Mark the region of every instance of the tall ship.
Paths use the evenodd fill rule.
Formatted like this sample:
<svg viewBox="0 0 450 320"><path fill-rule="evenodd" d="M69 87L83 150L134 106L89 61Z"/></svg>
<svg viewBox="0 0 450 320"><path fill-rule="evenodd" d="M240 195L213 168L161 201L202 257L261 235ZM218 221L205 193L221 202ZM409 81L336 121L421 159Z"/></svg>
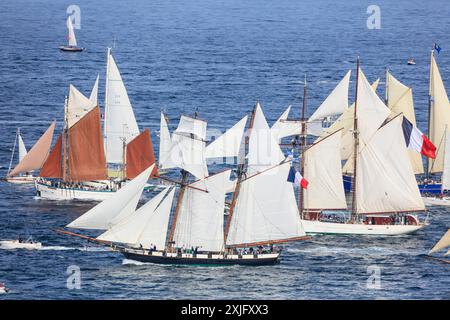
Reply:
<svg viewBox="0 0 450 320"><path fill-rule="evenodd" d="M181 168L181 179L172 186L168 186L149 201L136 209L144 184L154 168L154 164L127 184L112 197L102 202L69 224L66 228L103 230L102 234L94 238L63 229L58 231L109 246L112 250L122 253L126 258L143 262L170 264L225 265L265 265L279 262L281 252L277 246L279 244L308 239L302 226L292 183L288 179L292 163L283 154L271 132L261 108L258 103L253 111L245 137L244 132L247 116L214 141L206 145L206 122L196 117L181 116L177 129L172 133L170 150L160 164L163 169ZM231 181L231 168L213 174L209 173L206 158L238 157L237 177ZM224 214L227 193L231 196L230 212L225 221Z"/></svg>

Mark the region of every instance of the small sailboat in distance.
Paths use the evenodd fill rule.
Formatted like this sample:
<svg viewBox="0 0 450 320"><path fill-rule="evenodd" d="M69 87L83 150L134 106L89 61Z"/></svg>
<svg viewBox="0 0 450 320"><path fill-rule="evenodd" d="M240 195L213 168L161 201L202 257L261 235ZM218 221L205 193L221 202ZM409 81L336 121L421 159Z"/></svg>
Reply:
<svg viewBox="0 0 450 320"><path fill-rule="evenodd" d="M416 63L412 57L411 56L408 60L407 64L410 65L416 65Z"/></svg>
<svg viewBox="0 0 450 320"><path fill-rule="evenodd" d="M72 23L71 16L70 15L67 19L67 25L68 33L67 37L68 41L68 45L66 46L61 46L58 48L62 51L71 52L80 52L84 50L85 49L77 46L77 41L75 35L74 28Z"/></svg>

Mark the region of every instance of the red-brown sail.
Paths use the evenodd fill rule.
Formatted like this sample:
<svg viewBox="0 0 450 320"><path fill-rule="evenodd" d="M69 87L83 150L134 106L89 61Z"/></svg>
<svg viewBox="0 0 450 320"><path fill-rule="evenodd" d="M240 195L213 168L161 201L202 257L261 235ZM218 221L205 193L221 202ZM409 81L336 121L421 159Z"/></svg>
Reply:
<svg viewBox="0 0 450 320"><path fill-rule="evenodd" d="M100 113L98 105L90 111L81 119L69 129L68 165L69 169L68 179L72 181L77 181L98 180L107 179L107 172L103 141L100 122Z"/></svg>
<svg viewBox="0 0 450 320"><path fill-rule="evenodd" d="M62 178L63 174L62 169L62 134L60 134L50 154L43 165L40 172L40 177L53 178Z"/></svg>
<svg viewBox="0 0 450 320"><path fill-rule="evenodd" d="M129 142L126 147L126 175L128 179L132 179L138 175L147 168L154 163L155 163L155 159L153 147L150 135L149 129L145 129L142 133ZM151 174L152 177L158 174L156 165Z"/></svg>

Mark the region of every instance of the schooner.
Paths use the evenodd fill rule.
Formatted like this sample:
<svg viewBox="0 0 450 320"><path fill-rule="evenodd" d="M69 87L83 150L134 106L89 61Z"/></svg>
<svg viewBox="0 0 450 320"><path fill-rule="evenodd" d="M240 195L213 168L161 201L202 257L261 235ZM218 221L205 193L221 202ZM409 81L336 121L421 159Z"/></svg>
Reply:
<svg viewBox="0 0 450 320"><path fill-rule="evenodd" d="M99 204L69 224L67 228L104 230L98 237L92 238L64 230L58 232L80 237L109 246L114 250L120 252L127 258L144 262L171 264L255 265L272 264L279 261L280 251L273 247L277 244L307 239L301 223L293 186L287 179L291 166L290 160L284 156L268 125L259 103L252 113L247 132L243 139L247 116L208 145L206 145L206 122L196 117L181 116L177 129L172 134L171 143L165 156L160 161L161 168L182 168L182 179L173 186L169 186L136 210L143 188L153 169L153 165L129 182L113 196ZM230 181L231 170L227 169L214 174L208 172L206 158L235 157L240 158L236 180ZM233 192L230 212L225 223L224 216L226 195ZM242 156L242 139L245 146L246 156Z"/></svg>

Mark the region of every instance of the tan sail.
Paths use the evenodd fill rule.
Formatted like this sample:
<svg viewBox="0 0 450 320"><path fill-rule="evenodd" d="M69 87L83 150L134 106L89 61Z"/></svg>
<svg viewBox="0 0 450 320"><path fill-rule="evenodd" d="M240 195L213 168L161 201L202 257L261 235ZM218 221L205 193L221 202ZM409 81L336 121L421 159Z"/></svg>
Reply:
<svg viewBox="0 0 450 320"><path fill-rule="evenodd" d="M62 165L62 134L60 134L49 156L42 167L40 173L40 177L51 178L63 178Z"/></svg>
<svg viewBox="0 0 450 320"><path fill-rule="evenodd" d="M98 105L90 111L69 129L69 147L68 151L69 176L69 180L74 181L98 180L107 179L106 162L104 152L103 140L100 123L100 113Z"/></svg>
<svg viewBox="0 0 450 320"><path fill-rule="evenodd" d="M416 118L415 116L412 89L406 86L396 79L391 73L387 72L387 104L388 108L392 111L390 118L392 118L396 115L401 113L416 127ZM424 173L424 172L421 154L409 149L408 148L408 153L412 163L414 172L416 174L420 174Z"/></svg>
<svg viewBox="0 0 450 320"><path fill-rule="evenodd" d="M444 144L445 141L444 136L446 127L450 127L450 104L433 52L431 56L429 93L430 97L430 117L429 121L430 131L429 133L430 139L436 147L436 159L429 159L429 164L428 169L429 173L437 173L443 171L444 155L445 151Z"/></svg>
<svg viewBox="0 0 450 320"><path fill-rule="evenodd" d="M438 251L446 248L450 246L450 229L448 229L448 230L444 235L435 245L429 252L428 254L431 254ZM444 255L448 255L448 251L447 253Z"/></svg>
<svg viewBox="0 0 450 320"><path fill-rule="evenodd" d="M18 165L9 173L9 176L13 176L17 175L21 173L33 171L41 168L46 160L50 150L52 140L56 122L52 122L52 123L42 136L39 139Z"/></svg>
<svg viewBox="0 0 450 320"><path fill-rule="evenodd" d="M153 147L150 135L149 129L145 129L142 133L127 144L126 149L126 175L128 179L132 179L137 176L146 169L155 163L155 159ZM157 167L155 166L150 176L154 176L158 174Z"/></svg>

